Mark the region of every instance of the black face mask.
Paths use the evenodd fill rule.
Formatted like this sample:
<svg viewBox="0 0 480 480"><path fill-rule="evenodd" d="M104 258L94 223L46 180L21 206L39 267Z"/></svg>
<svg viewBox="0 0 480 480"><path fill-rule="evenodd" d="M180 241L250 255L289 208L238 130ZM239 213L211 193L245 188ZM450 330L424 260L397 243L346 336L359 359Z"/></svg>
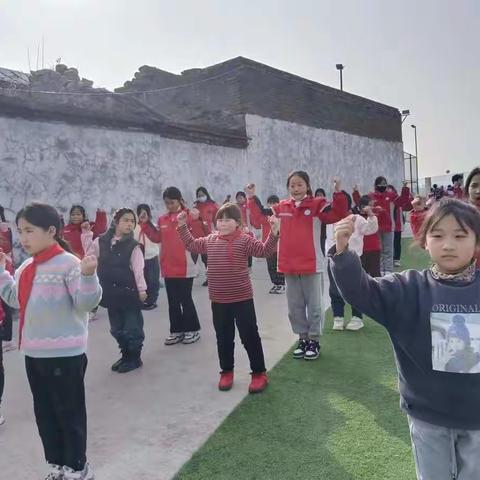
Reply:
<svg viewBox="0 0 480 480"><path fill-rule="evenodd" d="M388 186L377 185L376 188L377 191L381 193L384 193L386 191L387 187Z"/></svg>

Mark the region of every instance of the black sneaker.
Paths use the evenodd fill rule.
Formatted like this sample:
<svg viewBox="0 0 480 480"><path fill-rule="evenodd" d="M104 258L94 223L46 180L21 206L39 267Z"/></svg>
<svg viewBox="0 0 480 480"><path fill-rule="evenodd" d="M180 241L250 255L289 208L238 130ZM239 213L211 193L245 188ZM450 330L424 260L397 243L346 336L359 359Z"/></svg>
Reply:
<svg viewBox="0 0 480 480"><path fill-rule="evenodd" d="M314 360L318 358L319 357L320 349L320 343L317 341L309 339L307 344L304 357L305 360Z"/></svg>
<svg viewBox="0 0 480 480"><path fill-rule="evenodd" d="M114 363L111 367L111 370L115 372L118 371L119 367L126 361L126 354L123 350L121 353L121 358Z"/></svg>
<svg viewBox="0 0 480 480"><path fill-rule="evenodd" d="M304 339L300 339L296 348L293 353L293 357L296 359L300 359L304 358L308 340Z"/></svg>
<svg viewBox="0 0 480 480"><path fill-rule="evenodd" d="M118 373L127 373L143 366L143 363L139 355L128 359L120 365L118 369L117 370Z"/></svg>

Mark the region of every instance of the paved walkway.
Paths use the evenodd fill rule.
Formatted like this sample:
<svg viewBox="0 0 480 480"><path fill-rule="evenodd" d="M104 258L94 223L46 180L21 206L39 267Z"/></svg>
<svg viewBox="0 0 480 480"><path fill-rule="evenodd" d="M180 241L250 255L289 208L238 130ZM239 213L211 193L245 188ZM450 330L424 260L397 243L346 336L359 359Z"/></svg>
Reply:
<svg viewBox="0 0 480 480"><path fill-rule="evenodd" d="M202 326L202 339L194 345L163 346L163 341L168 332L165 289L161 290L160 309L145 314L146 343L143 357L145 366L138 371L123 375L112 373L109 366L119 357L114 341L108 331L108 319L104 310L100 310L100 318L90 326L89 363L86 380L89 423L88 457L95 469L97 480L169 480L245 396L249 380L247 356L239 340L236 349L237 368L235 388L229 392L218 392L217 385L219 368L207 289L199 285L204 278L198 278L194 290L194 297ZM0 478L41 479L44 471L43 454L33 415L32 401L24 369L22 356L16 351L5 354L6 382L3 411L8 423L0 430ZM285 296L267 295L270 287L264 259L254 262L254 283L256 308L267 361L267 368L271 368L294 342L287 316Z"/></svg>

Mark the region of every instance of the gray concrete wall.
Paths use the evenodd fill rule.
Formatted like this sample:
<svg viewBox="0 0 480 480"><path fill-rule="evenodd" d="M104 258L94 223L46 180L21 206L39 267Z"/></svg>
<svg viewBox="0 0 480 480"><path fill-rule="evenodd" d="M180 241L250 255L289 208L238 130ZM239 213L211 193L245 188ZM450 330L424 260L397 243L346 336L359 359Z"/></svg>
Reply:
<svg viewBox="0 0 480 480"><path fill-rule="evenodd" d="M400 184L403 174L402 144L309 127L247 114L246 120L248 134L251 139L249 147L245 150L167 139L155 134L79 126L62 123L32 121L0 117L0 203L5 206L9 217L26 203L34 199L50 202L64 212L74 203L83 203L92 216L97 206L109 210L121 206L133 206L140 202L151 203L157 212L163 210L161 197L163 189L171 185L179 186L188 202L192 201L197 186L205 185L220 203L228 192L233 194L249 181L254 181L262 198L271 193L286 195L285 183L289 170L302 168L311 174L313 187L322 186L331 192L331 178L337 174L343 179L345 189L349 191L354 183L358 183L364 192L370 189L375 176L383 174L396 185Z"/></svg>

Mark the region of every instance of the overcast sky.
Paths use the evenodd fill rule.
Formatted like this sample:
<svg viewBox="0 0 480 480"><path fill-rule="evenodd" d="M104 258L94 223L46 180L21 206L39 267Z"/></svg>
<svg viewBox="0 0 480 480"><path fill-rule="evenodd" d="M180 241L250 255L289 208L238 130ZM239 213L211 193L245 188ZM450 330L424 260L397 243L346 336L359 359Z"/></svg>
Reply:
<svg viewBox="0 0 480 480"><path fill-rule="evenodd" d="M139 66L146 64L176 73L186 69L211 65L240 55L327 85L338 87L339 83L335 63L344 63L344 90L403 109L410 109L411 113L403 128L405 150L414 153L412 122L418 127L420 176L443 174L447 169L465 171L480 163L478 147L474 148L474 140L479 134L480 90L480 0L263 0L134 0L0 0L0 66L28 72L27 49L30 48L31 67L35 70L38 45L45 36L45 66L53 66L59 56L64 63L78 68L81 76L94 80L96 86L114 88L131 78Z"/></svg>

